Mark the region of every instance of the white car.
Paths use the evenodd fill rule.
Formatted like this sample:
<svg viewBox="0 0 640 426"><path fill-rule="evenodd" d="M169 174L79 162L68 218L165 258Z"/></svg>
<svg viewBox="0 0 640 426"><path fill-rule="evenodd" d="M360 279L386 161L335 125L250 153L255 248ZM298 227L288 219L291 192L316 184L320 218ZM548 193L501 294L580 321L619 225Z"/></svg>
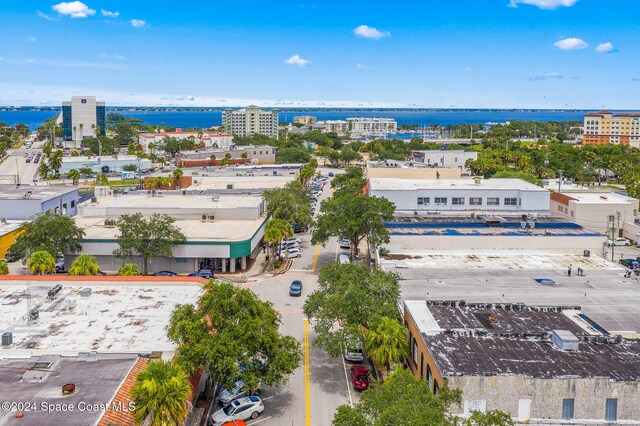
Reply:
<svg viewBox="0 0 640 426"><path fill-rule="evenodd" d="M301 239L296 237L293 237L286 240L283 240L284 243L300 243L301 241Z"/></svg>
<svg viewBox="0 0 640 426"><path fill-rule="evenodd" d="M364 360L363 349L361 341L355 337L348 337L345 341L344 352L344 356L345 360L353 362L361 362Z"/></svg>
<svg viewBox="0 0 640 426"><path fill-rule="evenodd" d="M239 420L256 419L264 410L264 404L260 398L256 396L250 396L237 399L231 402L228 406L221 409L212 414L209 420L209 425L214 426L221 425L227 422L231 422L235 420Z"/></svg>
<svg viewBox="0 0 640 426"><path fill-rule="evenodd" d="M297 258L301 257L301 253L299 249L293 249L286 251L286 258L289 259Z"/></svg>
<svg viewBox="0 0 640 426"><path fill-rule="evenodd" d="M616 238L612 240L610 239L607 240L607 245L610 246L628 246L631 244L629 240L625 238Z"/></svg>
<svg viewBox="0 0 640 426"><path fill-rule="evenodd" d="M351 243L349 239L345 238L341 238L339 241L339 247L345 249L351 249Z"/></svg>
<svg viewBox="0 0 640 426"><path fill-rule="evenodd" d="M349 255L345 252L344 252L340 254L338 260L340 263L341 264L346 264L350 263L350 259Z"/></svg>

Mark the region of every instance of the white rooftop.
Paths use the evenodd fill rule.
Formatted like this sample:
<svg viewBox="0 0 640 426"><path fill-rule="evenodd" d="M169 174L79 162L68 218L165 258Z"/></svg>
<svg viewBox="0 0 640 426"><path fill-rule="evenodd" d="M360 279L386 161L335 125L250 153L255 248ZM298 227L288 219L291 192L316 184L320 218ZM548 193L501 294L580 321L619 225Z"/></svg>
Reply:
<svg viewBox="0 0 640 426"><path fill-rule="evenodd" d="M474 179L403 179L381 178L370 178L370 190L401 190L406 191L426 189L454 190L457 189L470 189L477 190L482 189L487 190L496 189L500 190L505 189L513 189L529 191L548 191L543 188L520 179L482 179L478 185Z"/></svg>
<svg viewBox="0 0 640 426"><path fill-rule="evenodd" d="M166 335L171 313L178 303L195 303L201 294L202 284L192 282L106 282L102 281L76 282L61 282L62 289L52 302L47 299L47 292L60 281L8 281L0 283L0 299L2 303L2 314L0 318L0 330L13 332L13 344L10 349L0 350L0 357L24 357L46 354L75 355L80 352L143 353L154 351L170 352L175 350L175 346ZM29 321L28 311L39 305L39 320ZM91 295L82 298L80 291L84 288L91 288Z"/></svg>
<svg viewBox="0 0 640 426"><path fill-rule="evenodd" d="M128 161L133 164L146 159L140 159L136 156L132 155L118 155L117 157L112 155L104 155L102 156L86 156L66 157L62 158L64 163L84 163L88 161L100 162L111 161Z"/></svg>
<svg viewBox="0 0 640 426"><path fill-rule="evenodd" d="M563 191L562 194L574 199L576 203L583 204L638 204L638 200L634 198L626 196L613 192L567 192Z"/></svg>
<svg viewBox="0 0 640 426"><path fill-rule="evenodd" d="M254 189L268 189L281 188L294 179L294 175L275 176L270 175L266 176L205 176L193 176L193 178L197 183L188 189L206 190L204 189L227 189L227 185L233 184L235 190Z"/></svg>
<svg viewBox="0 0 640 426"><path fill-rule="evenodd" d="M262 197L258 195L244 195L218 194L217 196L209 195L182 195L182 191L155 191L157 196L149 196L146 190L136 192L114 196L97 197L97 204L91 204L85 205L84 212L88 212L92 206L115 208L162 209L162 208L201 209L205 208L214 209L227 209L247 207L252 208L257 208L263 201ZM203 188L196 188L191 187L186 191L205 189Z"/></svg>
<svg viewBox="0 0 640 426"><path fill-rule="evenodd" d="M15 220L8 220L5 222L0 222L0 236L2 236L10 233L14 231L20 227L25 221Z"/></svg>

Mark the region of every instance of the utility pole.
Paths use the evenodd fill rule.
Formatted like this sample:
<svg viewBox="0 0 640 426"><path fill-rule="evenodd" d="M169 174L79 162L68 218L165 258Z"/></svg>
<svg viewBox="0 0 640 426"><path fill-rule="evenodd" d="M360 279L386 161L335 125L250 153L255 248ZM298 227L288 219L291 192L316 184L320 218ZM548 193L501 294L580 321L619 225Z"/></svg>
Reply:
<svg viewBox="0 0 640 426"><path fill-rule="evenodd" d="M615 239L615 233L616 229L615 224L615 215L609 215L608 217L609 233L611 238L609 243L611 248L611 261L614 261Z"/></svg>

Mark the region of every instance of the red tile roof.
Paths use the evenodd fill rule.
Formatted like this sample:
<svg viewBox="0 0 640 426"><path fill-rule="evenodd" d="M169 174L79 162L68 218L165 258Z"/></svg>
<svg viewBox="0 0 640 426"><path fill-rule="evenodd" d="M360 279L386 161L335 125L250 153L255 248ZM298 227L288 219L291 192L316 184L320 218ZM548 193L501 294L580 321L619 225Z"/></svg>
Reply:
<svg viewBox="0 0 640 426"><path fill-rule="evenodd" d="M150 360L143 358L139 358L136 362L122 384L111 402L111 408L107 410L98 424L100 426L116 425L127 426L133 426L134 424L132 411L126 409L122 410L114 410L113 406L118 403L122 403L126 408L131 400L131 391L135 384L138 374L144 370Z"/></svg>
<svg viewBox="0 0 640 426"><path fill-rule="evenodd" d="M577 199L564 194L556 192L552 192L550 197L552 201L555 201L565 205L568 205L571 200L575 200Z"/></svg>

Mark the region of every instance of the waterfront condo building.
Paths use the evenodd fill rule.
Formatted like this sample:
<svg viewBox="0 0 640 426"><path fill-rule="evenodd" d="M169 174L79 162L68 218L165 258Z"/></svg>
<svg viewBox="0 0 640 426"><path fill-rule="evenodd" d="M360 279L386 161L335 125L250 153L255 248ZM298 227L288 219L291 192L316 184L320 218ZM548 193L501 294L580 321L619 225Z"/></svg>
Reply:
<svg viewBox="0 0 640 426"><path fill-rule="evenodd" d="M628 145L638 148L640 147L640 114L636 113L624 113L614 114L608 111L592 112L584 115L584 144L613 144Z"/></svg>
<svg viewBox="0 0 640 426"><path fill-rule="evenodd" d="M73 149L82 147L82 139L92 138L105 135L105 102L97 102L95 96L73 96L70 102L63 102L62 107L61 122L63 131L64 147Z"/></svg>
<svg viewBox="0 0 640 426"><path fill-rule="evenodd" d="M240 136L250 136L254 134L260 134L274 138L278 137L279 112L277 109L267 110L262 110L258 106L252 105L241 109L227 109L222 112L222 124L227 132Z"/></svg>
<svg viewBox="0 0 640 426"><path fill-rule="evenodd" d="M313 116L306 115L304 116L294 116L293 122L297 124L303 124L305 125L309 124L313 124L317 122L317 118Z"/></svg>
<svg viewBox="0 0 640 426"><path fill-rule="evenodd" d="M350 132L358 134L381 134L396 133L397 129L397 124L395 120L391 118L347 118Z"/></svg>

